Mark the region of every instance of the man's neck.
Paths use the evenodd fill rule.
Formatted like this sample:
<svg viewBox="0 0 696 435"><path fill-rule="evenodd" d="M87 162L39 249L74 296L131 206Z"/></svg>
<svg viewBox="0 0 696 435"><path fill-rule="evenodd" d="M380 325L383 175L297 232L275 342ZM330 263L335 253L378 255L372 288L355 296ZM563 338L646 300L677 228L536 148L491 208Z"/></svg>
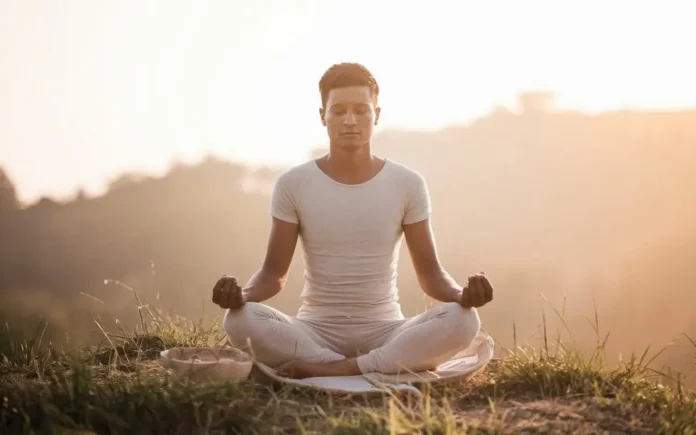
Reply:
<svg viewBox="0 0 696 435"><path fill-rule="evenodd" d="M378 158L372 154L369 147L353 152L347 152L340 150L330 150L329 154L319 160L319 167L332 178L342 183L349 184L359 184L367 181L376 175L383 165L383 160Z"/></svg>

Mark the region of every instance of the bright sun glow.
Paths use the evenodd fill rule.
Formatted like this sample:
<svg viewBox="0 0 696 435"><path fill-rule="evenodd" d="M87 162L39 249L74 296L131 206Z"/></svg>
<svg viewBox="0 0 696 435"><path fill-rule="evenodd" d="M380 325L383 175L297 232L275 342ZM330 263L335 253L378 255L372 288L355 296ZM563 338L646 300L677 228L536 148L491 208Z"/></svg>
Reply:
<svg viewBox="0 0 696 435"><path fill-rule="evenodd" d="M44 194L65 197L84 184L91 193L100 192L106 180L124 170L138 169L157 174L166 170L173 159L195 161L209 153L254 163L290 164L302 161L312 147L324 144L325 136L318 119L318 81L325 68L340 61L360 61L374 72L382 88L382 128L430 129L467 121L487 113L494 105L514 106L517 93L528 90L553 91L559 106L593 111L625 107L660 108L696 106L696 65L690 43L696 39L694 2L564 1L412 2L354 0L350 2L317 0L199 1L89 0L65 2L0 0L0 164L16 183L21 200L32 201Z"/></svg>

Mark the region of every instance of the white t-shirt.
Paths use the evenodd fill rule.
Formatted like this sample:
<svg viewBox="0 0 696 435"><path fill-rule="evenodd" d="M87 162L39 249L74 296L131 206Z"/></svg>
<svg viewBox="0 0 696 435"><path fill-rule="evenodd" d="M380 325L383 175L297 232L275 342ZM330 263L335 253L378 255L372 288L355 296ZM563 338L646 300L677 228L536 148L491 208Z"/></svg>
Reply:
<svg viewBox="0 0 696 435"><path fill-rule="evenodd" d="M403 319L397 290L397 266L403 233L402 224L411 224L428 218L431 213L431 203L425 180L419 173L401 164L387 160L378 174L364 183L353 185L343 184L333 179L321 170L316 161L312 160L287 170L279 177L273 190L270 215L278 219L300 225L300 239L303 249L305 283L301 297L302 305L297 316L306 319L326 319L334 317L366 317L376 319Z"/></svg>

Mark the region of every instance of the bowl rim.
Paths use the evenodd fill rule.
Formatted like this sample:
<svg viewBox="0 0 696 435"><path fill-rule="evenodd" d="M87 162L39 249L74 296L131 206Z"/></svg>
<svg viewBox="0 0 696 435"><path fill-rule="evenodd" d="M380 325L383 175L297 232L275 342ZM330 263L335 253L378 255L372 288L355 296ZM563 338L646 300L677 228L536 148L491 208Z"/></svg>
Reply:
<svg viewBox="0 0 696 435"><path fill-rule="evenodd" d="M182 346L176 346L160 352L161 358L177 365L185 365L189 366L194 365L199 367L207 365L219 365L217 364L248 366L253 364L251 357L247 354L239 349L235 348L219 348ZM191 357L198 353L207 352L215 358L215 360L202 360L200 359L192 360Z"/></svg>

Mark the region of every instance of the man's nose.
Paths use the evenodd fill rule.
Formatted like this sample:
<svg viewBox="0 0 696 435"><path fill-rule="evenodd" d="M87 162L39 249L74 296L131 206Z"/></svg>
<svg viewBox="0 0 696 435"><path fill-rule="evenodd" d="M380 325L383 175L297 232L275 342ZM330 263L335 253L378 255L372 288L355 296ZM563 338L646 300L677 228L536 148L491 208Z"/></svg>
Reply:
<svg viewBox="0 0 696 435"><path fill-rule="evenodd" d="M348 111L344 117L343 120L344 125L348 126L352 126L357 124L357 120L355 114L350 111Z"/></svg>

